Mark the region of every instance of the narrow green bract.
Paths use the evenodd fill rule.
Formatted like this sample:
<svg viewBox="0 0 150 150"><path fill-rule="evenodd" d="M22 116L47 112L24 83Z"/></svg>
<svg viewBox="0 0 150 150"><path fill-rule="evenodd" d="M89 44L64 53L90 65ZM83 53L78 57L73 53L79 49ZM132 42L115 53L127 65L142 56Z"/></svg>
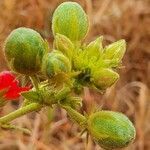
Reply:
<svg viewBox="0 0 150 150"><path fill-rule="evenodd" d="M55 11L53 15L52 24L52 26L53 34L56 35L56 33L59 33L66 36L71 40L74 41L78 41L84 39L88 31L88 27L89 25L87 16L82 8L78 3L72 2L65 2L61 4L60 4Z"/></svg>
<svg viewBox="0 0 150 150"><path fill-rule="evenodd" d="M11 68L15 71L22 74L28 74L26 75L36 74L40 69L42 61L42 59L46 51L45 41L42 38L39 33L31 29L22 27L14 30L13 30L7 38L5 42L4 51L5 49L5 55L8 62Z"/></svg>
<svg viewBox="0 0 150 150"><path fill-rule="evenodd" d="M93 138L96 143L97 143L102 147L106 149L113 149L125 147L134 140L135 136L135 129L133 125L129 119L124 115L123 114L111 111L102 111L94 113L90 116L89 115L88 124L88 130L90 134Z"/></svg>

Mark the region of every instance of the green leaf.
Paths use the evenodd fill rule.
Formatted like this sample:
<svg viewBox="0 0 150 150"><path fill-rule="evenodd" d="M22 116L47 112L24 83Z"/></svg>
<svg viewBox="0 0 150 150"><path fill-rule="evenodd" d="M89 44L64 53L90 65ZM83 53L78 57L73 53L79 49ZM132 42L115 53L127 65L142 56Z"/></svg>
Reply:
<svg viewBox="0 0 150 150"><path fill-rule="evenodd" d="M22 92L21 95L26 99L33 101L40 101L41 100L41 96L40 95L37 91L30 91L26 92Z"/></svg>

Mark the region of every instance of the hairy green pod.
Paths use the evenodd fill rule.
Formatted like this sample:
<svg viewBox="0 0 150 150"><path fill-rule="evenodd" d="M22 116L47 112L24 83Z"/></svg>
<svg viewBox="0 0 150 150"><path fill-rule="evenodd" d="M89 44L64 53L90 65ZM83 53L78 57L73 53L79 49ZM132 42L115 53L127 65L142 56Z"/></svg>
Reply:
<svg viewBox="0 0 150 150"><path fill-rule="evenodd" d="M86 14L82 8L78 3L74 2L65 2L61 4L60 4L55 11L53 15L52 24L52 30L54 35L56 35L56 33L59 33L68 37L70 40L75 41L79 41L85 38L86 35L88 31L89 26L88 19Z"/></svg>
<svg viewBox="0 0 150 150"><path fill-rule="evenodd" d="M37 73L40 70L42 62L42 59L46 51L46 44L42 37L41 37L39 33L33 30L28 28L20 27L20 28L13 30L7 38L4 45L5 55L8 62L11 68L16 72L29 75Z"/></svg>
<svg viewBox="0 0 150 150"><path fill-rule="evenodd" d="M44 57L42 67L42 72L49 77L53 77L52 76L62 72L66 73L71 71L71 64L68 58L65 56L59 51L54 50L50 53L49 53L45 56Z"/></svg>
<svg viewBox="0 0 150 150"><path fill-rule="evenodd" d="M96 87L100 89L105 89L109 87L115 83L119 78L119 74L115 72L111 69L105 68L101 68L98 70L94 70L92 75L93 81Z"/></svg>
<svg viewBox="0 0 150 150"><path fill-rule="evenodd" d="M99 144L102 148L109 149L114 149L121 148L125 147L134 140L136 132L134 127L131 121L124 115L123 114L111 111L99 111L101 112L97 112L90 115L92 116L89 116L88 123L88 130L90 134L93 138L95 142Z"/></svg>

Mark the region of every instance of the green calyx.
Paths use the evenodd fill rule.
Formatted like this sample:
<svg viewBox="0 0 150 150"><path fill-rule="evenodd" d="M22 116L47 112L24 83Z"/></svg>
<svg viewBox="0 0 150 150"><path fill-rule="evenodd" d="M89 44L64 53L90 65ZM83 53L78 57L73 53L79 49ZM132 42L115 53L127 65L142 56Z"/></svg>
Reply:
<svg viewBox="0 0 150 150"><path fill-rule="evenodd" d="M123 114L111 111L99 111L101 112L97 112L90 115L88 119L88 131L96 143L98 143L102 148L109 149L114 149L126 147L128 145L134 140L135 136L135 129L133 125L129 119L124 115Z"/></svg>
<svg viewBox="0 0 150 150"><path fill-rule="evenodd" d="M113 85L119 78L119 76L117 72L116 74L116 70L121 63L121 60L125 52L126 47L124 39L113 43L103 48L102 41L103 41L103 37L100 37L93 41L86 46L81 47L81 49L76 49L73 56L73 68L77 71L81 71L81 74L85 74L85 76L84 78L88 76L90 78L88 81L88 85L95 85L93 86L101 90L104 90L109 87ZM88 73L87 71L85 70L88 70Z"/></svg>
<svg viewBox="0 0 150 150"><path fill-rule="evenodd" d="M32 75L30 74L35 74L40 71L41 66L42 62L42 59L47 50L47 46L45 41L42 38L39 33L31 29L22 27L14 30L13 30L7 38L5 42L4 51L5 49L5 55L8 62L11 68L16 72L23 74Z"/></svg>
<svg viewBox="0 0 150 150"><path fill-rule="evenodd" d="M47 76L50 78L55 75L62 73L67 73L71 71L71 64L68 58L61 53L60 51L54 50L53 51L44 56L42 67L42 72Z"/></svg>
<svg viewBox="0 0 150 150"><path fill-rule="evenodd" d="M71 40L74 41L79 41L85 38L86 35L88 31L89 25L88 19L86 14L82 8L78 3L74 2L65 2L61 4L60 4L55 11L53 15L52 24L52 28L54 36L58 33L59 33L66 36L67 37Z"/></svg>

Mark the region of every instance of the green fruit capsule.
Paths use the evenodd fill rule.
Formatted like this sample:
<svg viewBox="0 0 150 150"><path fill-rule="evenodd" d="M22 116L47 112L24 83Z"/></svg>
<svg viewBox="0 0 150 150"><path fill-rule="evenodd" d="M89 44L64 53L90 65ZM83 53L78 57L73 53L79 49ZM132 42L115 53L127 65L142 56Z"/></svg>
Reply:
<svg viewBox="0 0 150 150"><path fill-rule="evenodd" d="M5 55L8 62L11 68L16 72L23 74L30 75L35 74L40 71L41 66L42 62L42 59L46 51L46 46L45 42L38 32L28 28L20 27L22 28L20 28L13 30L7 38L4 45Z"/></svg>
<svg viewBox="0 0 150 150"><path fill-rule="evenodd" d="M46 76L51 77L54 75L58 74L62 72L66 73L71 71L71 64L68 58L65 56L59 51L54 50L50 53L49 53L44 57L42 67L42 71Z"/></svg>
<svg viewBox="0 0 150 150"><path fill-rule="evenodd" d="M86 14L82 8L78 3L74 2L65 2L61 4L60 4L55 11L53 15L52 24L52 26L53 34L56 35L56 33L59 33L68 37L70 40L75 41L79 41L85 38L86 35L88 31L89 26L88 19Z"/></svg>
<svg viewBox="0 0 150 150"><path fill-rule="evenodd" d="M136 132L134 127L131 121L124 115L123 114L111 111L102 111L94 113L90 116L89 115L88 124L88 130L90 134L93 138L95 142L99 144L102 148L107 149L114 149L121 148L125 147L134 140Z"/></svg>

